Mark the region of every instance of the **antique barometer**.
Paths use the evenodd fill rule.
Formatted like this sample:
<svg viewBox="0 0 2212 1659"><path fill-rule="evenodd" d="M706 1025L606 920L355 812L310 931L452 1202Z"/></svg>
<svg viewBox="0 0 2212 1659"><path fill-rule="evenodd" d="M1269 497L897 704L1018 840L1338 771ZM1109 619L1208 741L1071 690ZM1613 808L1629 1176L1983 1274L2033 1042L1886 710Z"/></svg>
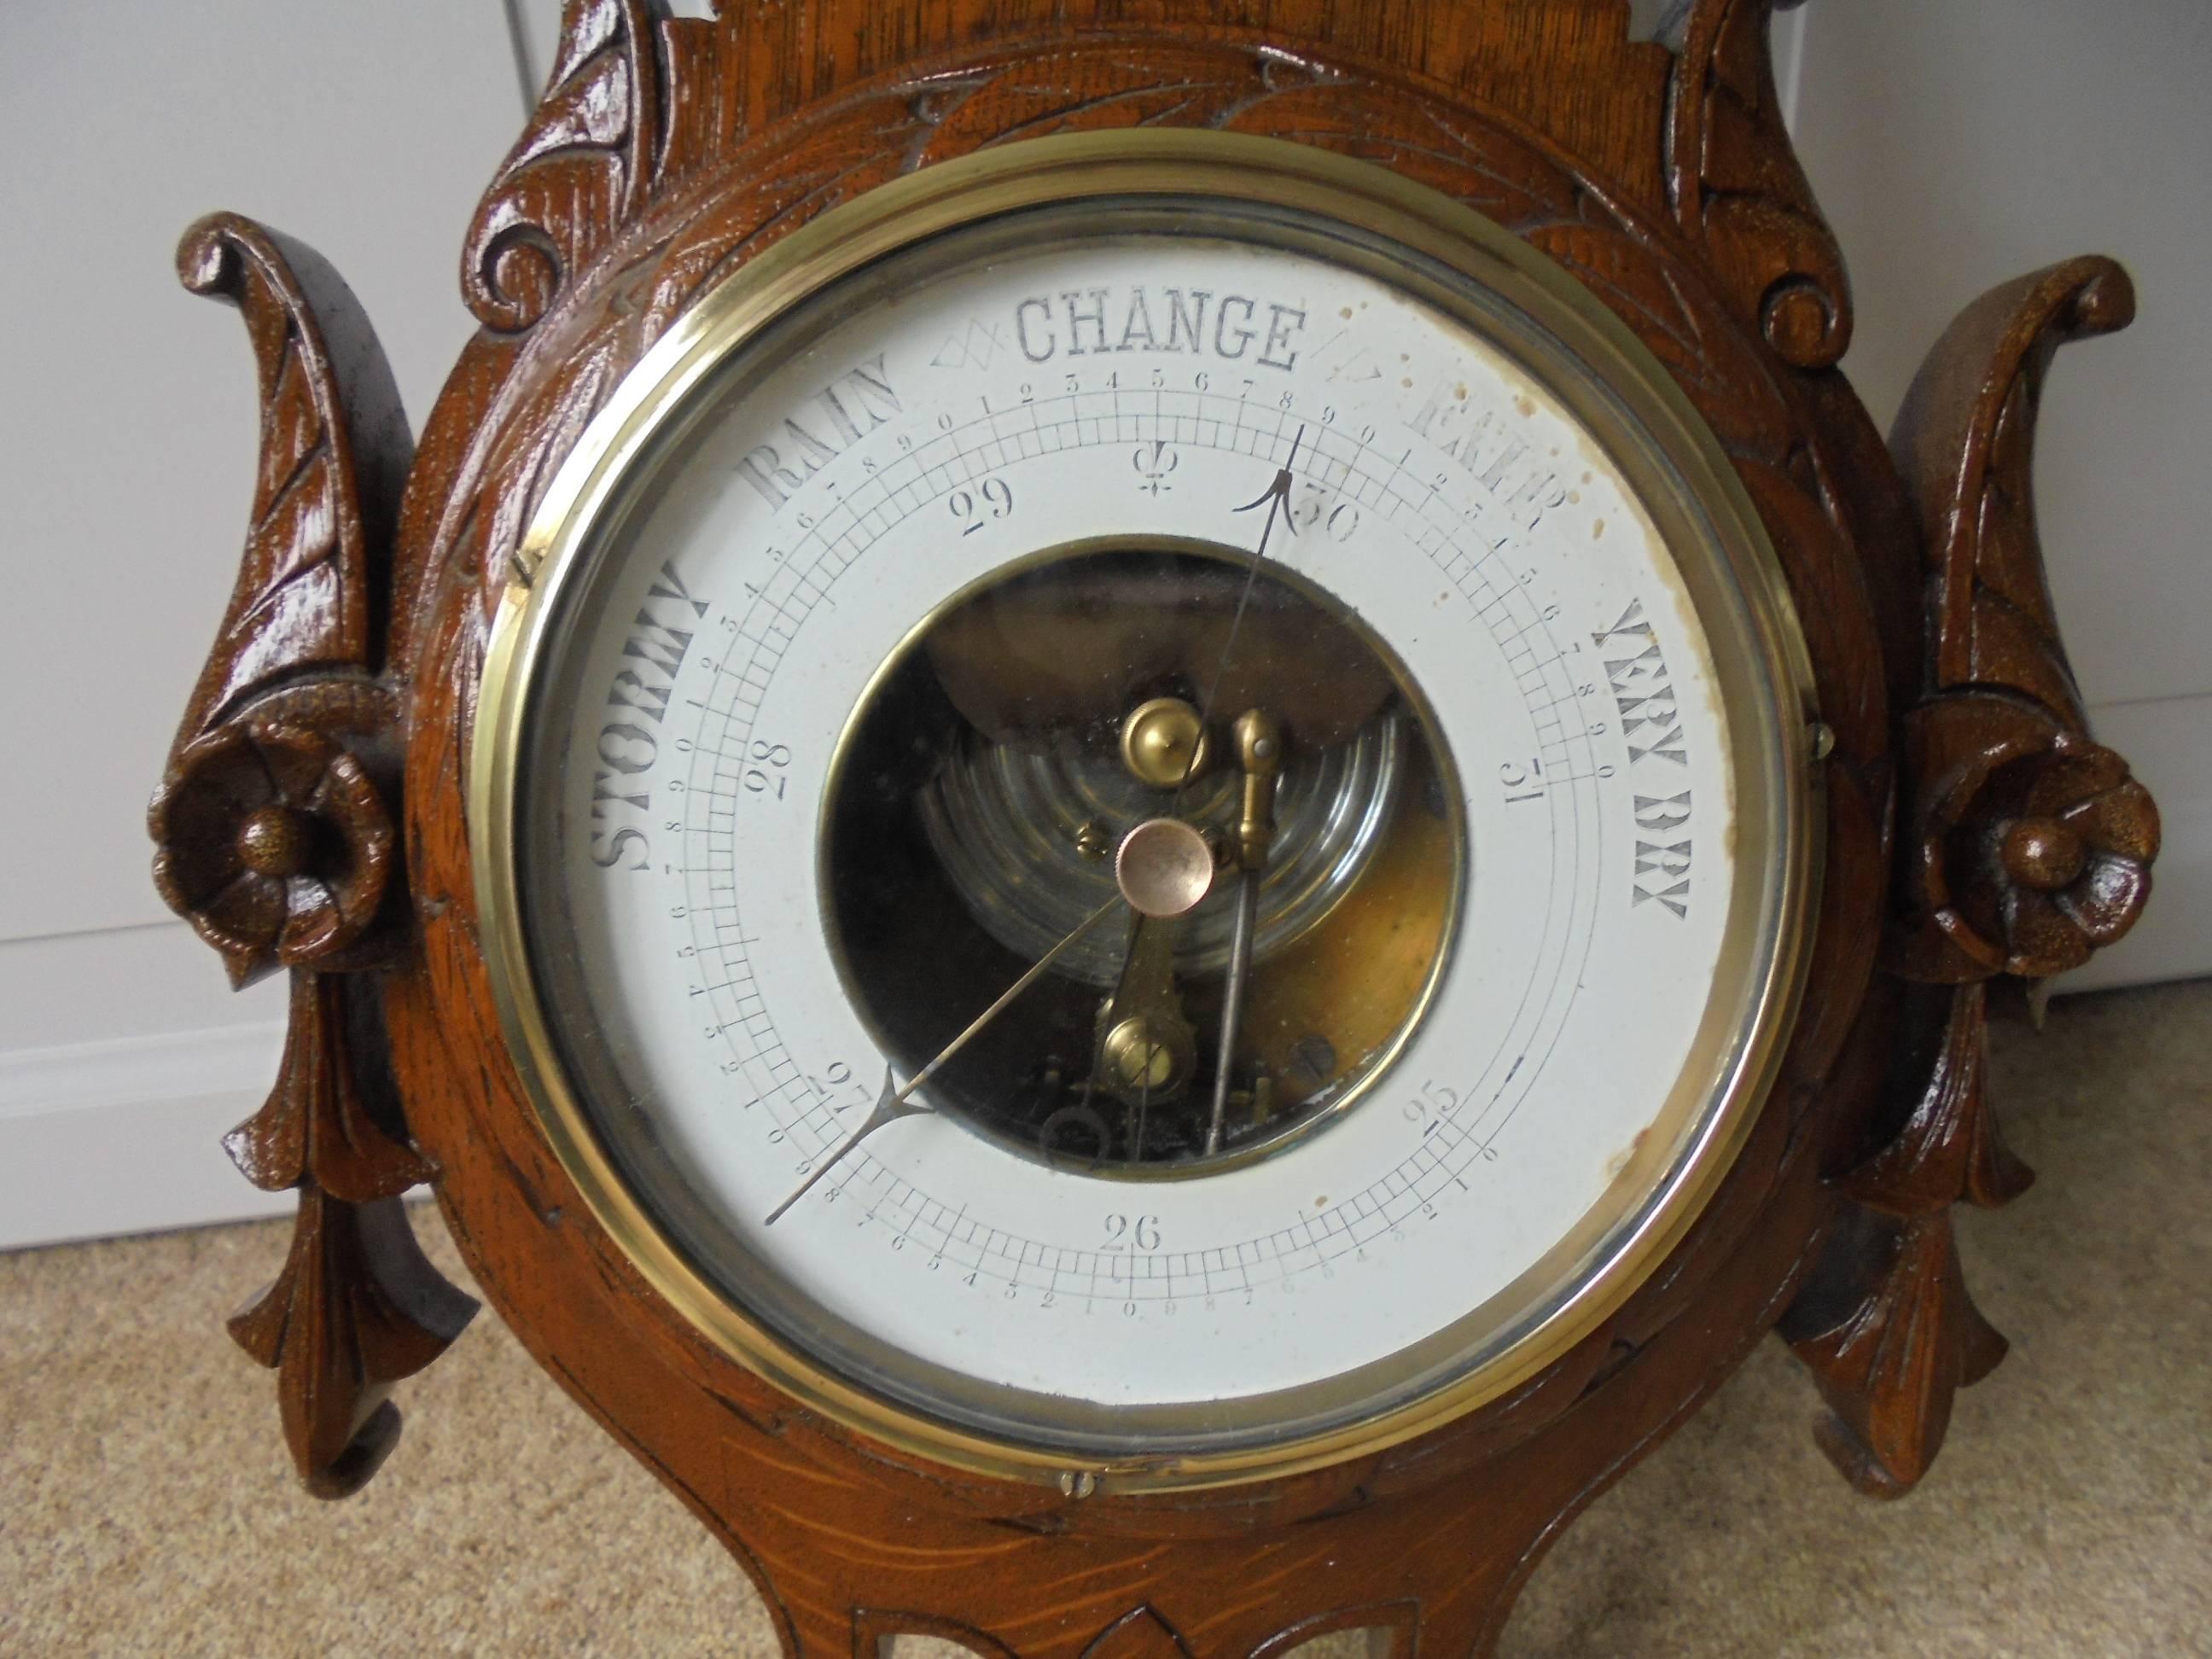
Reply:
<svg viewBox="0 0 2212 1659"><path fill-rule="evenodd" d="M2125 930L2146 895L2156 815L2119 758L2089 740L2045 595L2024 484L2034 401L2055 341L2127 319L2125 276L2092 259L2029 277L1970 309L1929 362L1887 457L1834 367L1850 329L1840 268L1773 116L1762 5L1701 3L1673 46L1629 41L1616 6L1219 9L999 8L971 21L830 1L705 22L578 0L547 98L471 228L464 289L483 324L413 457L385 370L337 278L308 251L229 216L193 228L184 274L246 311L270 413L247 568L153 811L161 885L243 979L282 964L295 975L294 1031L278 1091L229 1143L249 1176L303 1195L292 1261L232 1331L282 1376L287 1438L313 1490L350 1492L395 1440L390 1385L434 1358L472 1310L415 1250L398 1195L428 1181L500 1310L560 1380L732 1545L796 1651L933 1633L987 1652L1272 1652L1334 1630L1383 1630L1402 1651L1486 1646L1546 1538L1778 1323L1828 1398L1824 1444L1866 1490L1905 1490L1939 1446L1952 1395L2002 1351L1965 1297L1947 1212L2023 1186L1979 1091L1989 982L2046 978Z"/></svg>
<svg viewBox="0 0 2212 1659"><path fill-rule="evenodd" d="M714 292L635 368L550 487L493 627L469 765L477 889L500 897L484 941L507 1035L552 1143L610 1231L702 1328L826 1411L966 1463L1117 1487L1279 1473L1402 1437L1529 1375L1620 1302L1709 1192L1765 1080L1802 957L1814 763L1802 646L1753 513L1628 334L1486 223L1367 168L1265 138L1141 133L1067 136L948 163L827 214Z"/></svg>

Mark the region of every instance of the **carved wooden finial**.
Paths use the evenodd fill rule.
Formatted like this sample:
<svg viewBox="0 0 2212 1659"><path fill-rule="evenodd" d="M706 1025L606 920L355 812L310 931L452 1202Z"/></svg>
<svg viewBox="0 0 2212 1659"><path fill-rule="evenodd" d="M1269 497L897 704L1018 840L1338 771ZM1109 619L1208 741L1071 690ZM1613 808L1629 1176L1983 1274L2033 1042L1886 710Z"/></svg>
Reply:
<svg viewBox="0 0 2212 1659"><path fill-rule="evenodd" d="M1891 958L1903 975L1950 984L2002 973L2037 980L2078 966L2128 931L2147 900L2160 833L2156 805L2119 756L2093 741L2045 580L2031 489L2034 427L2044 382L2060 344L2124 328L2136 314L2132 283L2114 261L2095 258L2070 260L1998 287L1967 307L1927 357L1899 413L1892 444L1920 516L1929 585L1927 692L1906 719L1905 753L1909 859Z"/></svg>
<svg viewBox="0 0 2212 1659"><path fill-rule="evenodd" d="M1855 1486L1883 1496L1906 1492L1925 1474L1944 1439L1954 1394L2002 1359L2005 1343L1973 1307L1959 1262L1949 1212L1956 1203L2002 1206L2027 1188L2033 1173L2006 1148L1985 1085L1987 981L2002 974L2035 981L2081 964L2129 929L2147 898L2160 836L2156 806L2119 756L2092 741L2045 582L2031 489L2033 426L2044 378L2059 343L2124 326L2135 312L2127 275L2107 258L2069 261L1993 289L1962 312L1924 362L1901 410L1891 443L1919 518L1926 573L1926 677L1920 700L1903 718L1899 911L1884 952L1892 972L1913 984L1906 1006L1941 1030L1892 1085L1888 1138L1836 1182L1851 1207L1783 1328L1831 1407L1820 1442Z"/></svg>
<svg viewBox="0 0 2212 1659"><path fill-rule="evenodd" d="M349 289L314 252L234 215L216 215L188 230L177 258L185 287L234 303L244 315L259 376L263 439L246 548L234 594L149 811L159 891L221 956L235 986L284 966L293 969L290 1019L280 1077L265 1105L225 1140L235 1164L258 1187L300 1193L291 1255L277 1280L228 1323L232 1336L259 1362L277 1370L284 1435L302 1481L319 1497L347 1496L375 1472L399 1432L389 1385L428 1364L464 1328L477 1305L422 1258L401 1207L400 1194L436 1173L409 1140L382 1045L380 991L359 969L383 961L397 925L399 860L388 763L397 745L392 696L380 675L390 544L413 448L388 364Z"/></svg>

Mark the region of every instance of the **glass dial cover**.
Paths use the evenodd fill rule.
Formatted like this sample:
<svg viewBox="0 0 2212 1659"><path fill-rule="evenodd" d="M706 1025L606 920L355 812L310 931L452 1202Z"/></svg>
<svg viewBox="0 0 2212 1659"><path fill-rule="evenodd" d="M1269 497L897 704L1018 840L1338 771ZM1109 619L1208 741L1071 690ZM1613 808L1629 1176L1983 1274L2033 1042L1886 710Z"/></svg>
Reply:
<svg viewBox="0 0 2212 1659"><path fill-rule="evenodd" d="M951 169L907 204L840 210L738 275L642 363L554 484L498 624L477 756L480 868L507 912L489 941L515 1049L555 1139L601 1218L672 1299L750 1364L872 1432L986 1467L1172 1481L1278 1471L1409 1431L1498 1392L1630 1289L1719 1178L1785 1026L1809 835L1799 647L1751 512L1664 376L1559 274L1474 216L1357 167L1266 143L1182 139L1028 144Z"/></svg>

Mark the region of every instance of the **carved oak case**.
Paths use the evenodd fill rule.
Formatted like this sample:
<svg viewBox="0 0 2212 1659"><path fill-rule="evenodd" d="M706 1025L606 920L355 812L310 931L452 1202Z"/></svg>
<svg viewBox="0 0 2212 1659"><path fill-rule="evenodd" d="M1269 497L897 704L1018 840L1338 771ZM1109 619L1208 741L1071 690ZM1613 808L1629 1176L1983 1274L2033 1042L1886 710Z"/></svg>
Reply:
<svg viewBox="0 0 2212 1659"><path fill-rule="evenodd" d="M986 1654L1272 1654L1334 1629L1379 1629L1397 1652L1485 1650L1544 1547L1567 1519L1698 1405L1770 1328L1790 1344L1826 1401L1820 1443L1856 1487L1884 1496L1912 1487L1942 1445L1954 1391L1987 1374L2005 1346L1968 1297L1952 1234L1951 1206L2007 1203L2032 1177L2005 1146L1984 1085L1984 1022L1993 985L2058 974L2124 932L2146 899L2158 817L2122 759L2090 738L2044 583L2028 478L2038 398L2057 344L2127 325L2131 287L2110 260L2075 259L1997 289L1968 308L1932 351L1886 445L1838 368L1852 329L1842 258L1781 127L1768 52L1769 0L1696 0L1670 47L1629 40L1624 0L795 0L678 21L649 0L569 0L551 82L467 229L461 288L479 325L415 447L376 340L337 275L307 247L230 215L193 226L178 256L185 283L240 307L260 374L262 454L239 584L150 811L157 883L242 983L275 970L292 976L291 1032L275 1091L226 1144L250 1181L301 1194L295 1243L277 1281L229 1324L240 1346L276 1370L285 1439L310 1490L344 1497L374 1473L400 1428L389 1391L453 1341L474 1310L415 1247L399 1194L426 1182L498 1311L565 1388L711 1527L757 1586L791 1651L863 1653L902 1632L949 1637ZM1779 553L1808 641L1826 732L1826 870L1805 1008L1751 1139L1687 1239L1608 1324L1517 1391L1419 1439L1308 1475L1196 1493L1091 1497L956 1472L889 1450L810 1413L711 1346L659 1299L592 1220L525 1107L485 981L462 778L488 626L538 493L623 372L720 278L830 206L944 159L1049 133L1140 125L1284 137L1386 167L1478 209L1570 270L1657 355L1721 440Z"/></svg>

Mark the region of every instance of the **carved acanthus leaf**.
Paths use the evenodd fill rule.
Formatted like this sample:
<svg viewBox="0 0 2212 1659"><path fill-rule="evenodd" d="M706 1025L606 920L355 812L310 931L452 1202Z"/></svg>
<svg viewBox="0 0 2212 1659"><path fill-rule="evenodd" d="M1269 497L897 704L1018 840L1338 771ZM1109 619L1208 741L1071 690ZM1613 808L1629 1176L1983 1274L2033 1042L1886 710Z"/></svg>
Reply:
<svg viewBox="0 0 2212 1659"><path fill-rule="evenodd" d="M2034 1173L2006 1146L1986 1091L1986 987L1977 981L1951 993L1950 1009L1931 1065L1903 1127L1886 1147L1842 1178L1842 1189L1860 1204L1902 1219L1936 1214L1962 1200L1989 1208L2002 1206L2027 1190Z"/></svg>
<svg viewBox="0 0 2212 1659"><path fill-rule="evenodd" d="M179 244L177 269L186 288L237 305L246 323L258 368L263 428L252 514L238 580L220 632L178 735L179 748L207 731L248 696L310 669L374 671L383 557L413 450L403 409L386 358L343 280L313 250L234 214L216 214L194 224Z"/></svg>
<svg viewBox="0 0 2212 1659"><path fill-rule="evenodd" d="M157 887L222 956L235 985L283 965L362 966L362 945L392 884L392 818L365 763L389 745L391 704L379 684L389 543L413 449L404 412L383 352L349 289L314 251L234 215L213 215L192 227L179 246L179 273L188 289L235 303L246 321L261 386L262 433L253 508L236 586L216 641L190 700L149 813Z"/></svg>
<svg viewBox="0 0 2212 1659"><path fill-rule="evenodd" d="M2034 515L2032 477L2035 419L2051 360L2061 344L2124 329L2135 316L2135 294L2128 274L2110 258L2084 258L2063 263L1990 289L1963 311L1926 357L1901 407L1890 443L1920 513L1931 583L1932 690L2002 686L2035 698L2070 725L2081 726L2081 701L2062 647L2045 578Z"/></svg>
<svg viewBox="0 0 2212 1659"><path fill-rule="evenodd" d="M377 986L334 976L382 961L399 886L396 818L380 777L397 749L393 700L381 678L390 546L413 450L404 416L383 351L348 288L314 251L234 216L216 215L192 227L178 252L186 287L234 301L244 315L259 376L263 428L252 519L234 597L149 808L157 888L221 955L234 985L289 966L294 990L283 1070L267 1103L226 1139L235 1163L258 1186L300 1192L291 1253L278 1279L228 1328L249 1354L279 1372L280 1418L300 1476L319 1497L347 1496L372 1474L399 1431L388 1387L429 1362L465 1324L476 1304L438 1275L416 1246L397 1195L434 1173L410 1144L380 1052Z"/></svg>
<svg viewBox="0 0 2212 1659"><path fill-rule="evenodd" d="M2069 261L1994 289L1965 309L1928 356L1903 404L1890 442L1920 517L1928 572L1929 674L1922 703L1907 717L1905 757L1911 829L1901 915L1888 952L1894 969L1908 978L1952 984L2002 972L2033 980L2072 969L2129 931L2148 897L2160 832L2156 806L2118 755L2093 742L2050 598L2035 522L2031 478L2035 417L2051 358L2062 343L2121 329L2134 317L2133 285L2112 260L2094 258Z"/></svg>
<svg viewBox="0 0 2212 1659"><path fill-rule="evenodd" d="M1858 1210L1857 1222L1832 1238L1820 1275L1842 1268L1857 1281L1855 1293L1832 1320L1820 1318L1818 1298L1802 1299L1781 1328L1795 1352L1813 1373L1832 1414L1815 1431L1822 1449L1856 1489L1870 1496L1895 1497L1911 1490L1930 1468L1946 1435L1956 1391L1987 1376L2003 1358L2007 1344L1976 1309L1964 1285L1948 1210L1899 1224Z"/></svg>
<svg viewBox="0 0 2212 1659"><path fill-rule="evenodd" d="M286 1441L302 1482L319 1498L349 1497L373 1475L399 1436L400 1413L386 1397L391 1384L421 1370L445 1350L472 1316L477 1304L442 1279L420 1252L398 1198L353 1205L310 1187L303 1188L291 1251L278 1279L228 1324L234 1340L261 1364L278 1370L281 1413Z"/></svg>
<svg viewBox="0 0 2212 1659"><path fill-rule="evenodd" d="M1815 1430L1819 1443L1856 1488L1875 1496L1906 1492L1925 1474L1943 1442L1956 1389L1982 1378L2002 1359L2006 1345L1976 1310L1966 1288L1952 1228L1952 1206L1964 1200L1990 1207L2010 1201L2033 1182L2033 1172L2005 1147L1986 1090L1986 986L1979 981L1946 990L1925 989L1903 1024L1905 1052L1917 1068L1897 1127L1885 1144L1834 1183L1847 1200L1837 1227L1781 1328L1799 1358L1812 1370L1832 1413Z"/></svg>
<svg viewBox="0 0 2212 1659"><path fill-rule="evenodd" d="M653 185L663 126L659 34L651 0L566 0L559 47L546 89L523 135L505 160L478 209L464 244L463 289L471 310L489 327L510 333L529 328L543 317L568 283L642 208Z"/></svg>
<svg viewBox="0 0 2212 1659"><path fill-rule="evenodd" d="M337 1199L358 1204L398 1195L434 1177L434 1169L404 1138L381 1052L380 1031L357 1036L352 1026L374 1016L368 1000L340 976L301 972L293 975L290 1021L277 1082L262 1109L226 1136L224 1145L234 1164L257 1187L273 1191L312 1185Z"/></svg>
<svg viewBox="0 0 2212 1659"><path fill-rule="evenodd" d="M1705 252L1739 307L1784 360L1802 368L1826 368L1840 360L1850 339L1853 313L1838 244L1821 216L1784 125L1773 72L1770 40L1773 0L1698 0L1690 15L1671 86L1668 184L1677 221Z"/></svg>

